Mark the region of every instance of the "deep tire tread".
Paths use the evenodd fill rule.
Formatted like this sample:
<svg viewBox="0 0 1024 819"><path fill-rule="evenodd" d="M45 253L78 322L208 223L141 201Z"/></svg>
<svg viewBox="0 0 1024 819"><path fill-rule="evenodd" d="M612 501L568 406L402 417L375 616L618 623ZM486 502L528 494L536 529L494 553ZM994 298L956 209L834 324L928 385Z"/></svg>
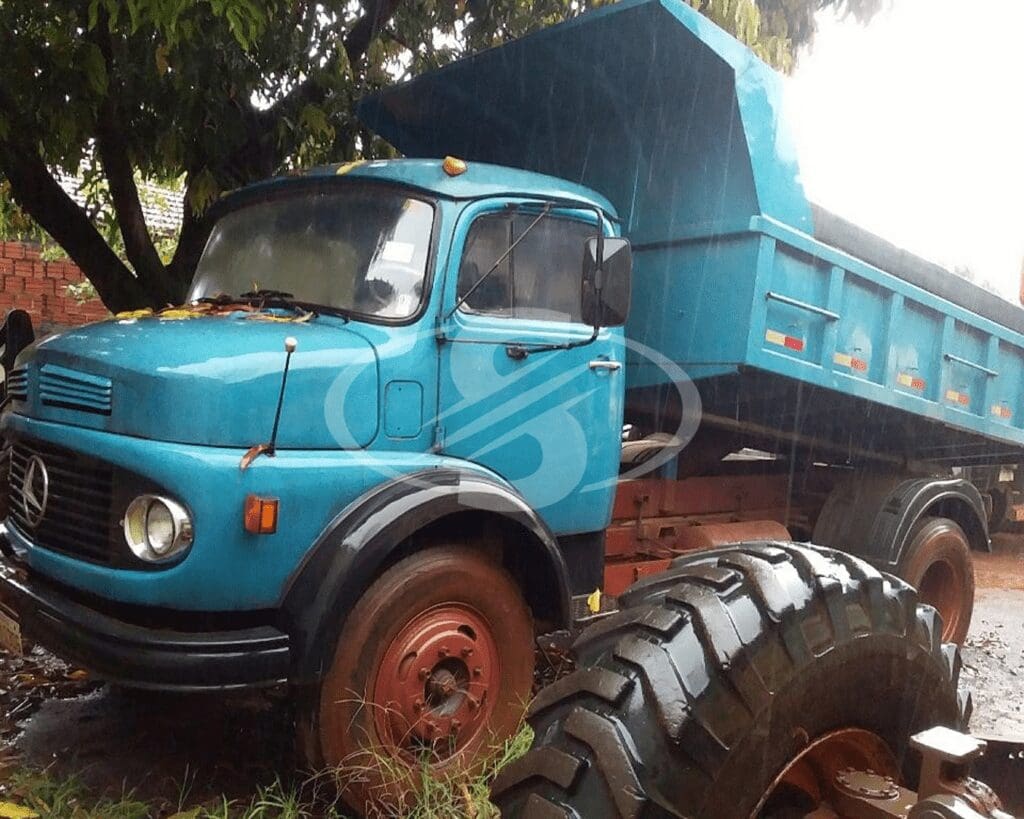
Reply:
<svg viewBox="0 0 1024 819"><path fill-rule="evenodd" d="M955 699L961 663L954 647L940 644L941 622L932 608L918 605L915 591L897 579L883 575L859 559L829 550L794 544L769 542L745 544L675 561L670 571L638 583L618 599L625 609L588 628L575 643L581 669L541 692L528 717L536 733L535 749L505 769L494 785L494 797L504 817L586 816L590 819L631 819L713 814L716 779L730 754L744 742L758 717L770 712L779 686L799 678L804 668L832 650L866 638L900 641L905 647L896 653L926 664L945 685L939 696L955 728L969 706L969 698ZM570 778L568 763L553 764L552 749L579 762Z"/></svg>

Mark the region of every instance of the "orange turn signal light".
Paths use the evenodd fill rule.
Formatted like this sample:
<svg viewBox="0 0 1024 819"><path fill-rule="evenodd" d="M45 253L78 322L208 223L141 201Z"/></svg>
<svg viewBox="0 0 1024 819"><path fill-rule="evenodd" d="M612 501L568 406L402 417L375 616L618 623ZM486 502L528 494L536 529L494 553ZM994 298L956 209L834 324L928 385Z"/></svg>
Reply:
<svg viewBox="0 0 1024 819"><path fill-rule="evenodd" d="M451 156L446 156L443 161L442 166L445 173L450 176L457 176L466 172L468 168L467 164L464 160Z"/></svg>
<svg viewBox="0 0 1024 819"><path fill-rule="evenodd" d="M272 534L276 532L278 519L279 501L275 498L266 498L251 494L246 497L244 505L244 527L247 532L254 534Z"/></svg>

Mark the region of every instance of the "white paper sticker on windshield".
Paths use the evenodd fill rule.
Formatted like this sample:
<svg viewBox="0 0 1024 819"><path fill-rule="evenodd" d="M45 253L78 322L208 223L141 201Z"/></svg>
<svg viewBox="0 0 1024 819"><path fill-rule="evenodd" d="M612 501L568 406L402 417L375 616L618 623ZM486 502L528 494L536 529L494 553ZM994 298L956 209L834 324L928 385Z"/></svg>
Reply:
<svg viewBox="0 0 1024 819"><path fill-rule="evenodd" d="M393 262L403 264L408 264L412 261L415 249L415 245L411 243L392 241L387 241L383 249L382 255L383 261Z"/></svg>

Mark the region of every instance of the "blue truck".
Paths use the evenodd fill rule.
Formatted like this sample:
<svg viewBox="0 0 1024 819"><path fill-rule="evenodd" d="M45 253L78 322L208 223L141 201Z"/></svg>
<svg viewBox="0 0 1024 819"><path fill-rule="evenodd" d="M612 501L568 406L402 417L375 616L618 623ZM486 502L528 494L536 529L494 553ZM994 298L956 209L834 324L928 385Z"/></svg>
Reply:
<svg viewBox="0 0 1024 819"><path fill-rule="evenodd" d="M294 691L299 742L310 763L344 766L381 749L412 767L424 757L441 772L468 765L518 725L533 684L535 638L596 620L579 655L613 662L541 695L539 739L568 735L588 747L616 747L604 708L647 696L643 709L692 760L676 782L731 783L742 769L776 780L788 738L750 768L761 722L727 716L773 701L768 665L814 701L801 736L814 738L841 724L875 732L851 746L880 769L878 741L902 759L912 728L961 722L954 654L939 643L964 639L974 594L970 551L989 549L984 499L954 468L1017 462L1024 437L1024 313L808 202L785 120L779 78L744 47L679 0L626 0L384 91L360 104L360 117L406 158L338 164L259 183L225 196L184 306L119 315L26 346L8 372L2 426L7 449L6 538L0 563L0 639L11 650L34 641L120 684L165 691L287 685ZM536 795L523 784L544 777L567 793L581 774L553 750L501 790L511 816ZM399 797L404 787L371 772L346 783L346 798L359 809ZM628 777L621 816L658 790ZM647 661L662 669L633 684ZM795 713L780 700L773 720Z"/></svg>

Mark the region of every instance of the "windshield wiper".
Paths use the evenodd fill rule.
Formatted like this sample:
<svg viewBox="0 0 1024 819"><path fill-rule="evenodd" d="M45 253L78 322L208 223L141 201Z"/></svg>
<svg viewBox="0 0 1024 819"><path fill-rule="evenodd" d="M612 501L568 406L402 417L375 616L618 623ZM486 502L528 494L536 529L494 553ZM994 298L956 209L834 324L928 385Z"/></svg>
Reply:
<svg viewBox="0 0 1024 819"><path fill-rule="evenodd" d="M289 308L298 313L311 312L314 317L322 313L340 318L347 324L352 318L351 311L345 308L295 299L293 294L284 291L262 288L240 294L241 299L251 301L258 301L258 306L261 310L268 306Z"/></svg>

